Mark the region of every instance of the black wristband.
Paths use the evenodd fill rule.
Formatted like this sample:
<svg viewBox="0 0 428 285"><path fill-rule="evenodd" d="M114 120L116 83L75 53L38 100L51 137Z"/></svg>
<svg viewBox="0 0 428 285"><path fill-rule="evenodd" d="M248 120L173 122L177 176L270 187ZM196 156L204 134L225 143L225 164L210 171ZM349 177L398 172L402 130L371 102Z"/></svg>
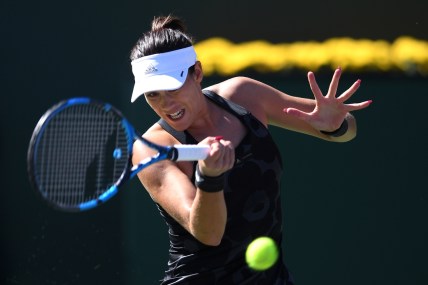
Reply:
<svg viewBox="0 0 428 285"><path fill-rule="evenodd" d="M201 174L199 170L199 166L197 165L196 164L195 179L195 186L201 190L205 192L211 192L209 193L219 192L223 190L224 184L224 173L218 176L212 177Z"/></svg>
<svg viewBox="0 0 428 285"><path fill-rule="evenodd" d="M339 137L343 135L347 132L348 128L348 123L346 119L345 118L341 125L337 130L329 132L330 131L323 131L321 130L320 132L326 135L333 137Z"/></svg>

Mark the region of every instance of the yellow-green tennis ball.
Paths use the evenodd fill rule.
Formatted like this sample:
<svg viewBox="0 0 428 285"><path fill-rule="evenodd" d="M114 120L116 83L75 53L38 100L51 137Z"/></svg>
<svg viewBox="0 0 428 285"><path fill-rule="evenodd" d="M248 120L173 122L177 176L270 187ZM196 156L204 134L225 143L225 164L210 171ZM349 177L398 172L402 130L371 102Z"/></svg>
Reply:
<svg viewBox="0 0 428 285"><path fill-rule="evenodd" d="M245 256L247 264L250 268L254 270L261 271L265 270L269 268L275 264L277 260L279 255L277 246L274 240L269 237L259 237L254 240L248 245Z"/></svg>

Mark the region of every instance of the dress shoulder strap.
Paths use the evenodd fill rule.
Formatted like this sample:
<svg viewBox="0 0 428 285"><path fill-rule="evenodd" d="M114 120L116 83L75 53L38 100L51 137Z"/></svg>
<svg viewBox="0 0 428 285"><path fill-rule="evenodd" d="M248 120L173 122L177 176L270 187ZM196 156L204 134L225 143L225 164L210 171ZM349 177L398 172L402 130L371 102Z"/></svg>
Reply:
<svg viewBox="0 0 428 285"><path fill-rule="evenodd" d="M197 144L197 142L188 132L184 131L177 131L170 126L165 120L161 119L159 119L157 123L166 131L169 133L181 143L184 144Z"/></svg>
<svg viewBox="0 0 428 285"><path fill-rule="evenodd" d="M226 109L235 114L238 116L242 116L250 114L249 113L245 108L239 105L220 96L214 92L209 90L202 90L203 94L212 101L221 107Z"/></svg>

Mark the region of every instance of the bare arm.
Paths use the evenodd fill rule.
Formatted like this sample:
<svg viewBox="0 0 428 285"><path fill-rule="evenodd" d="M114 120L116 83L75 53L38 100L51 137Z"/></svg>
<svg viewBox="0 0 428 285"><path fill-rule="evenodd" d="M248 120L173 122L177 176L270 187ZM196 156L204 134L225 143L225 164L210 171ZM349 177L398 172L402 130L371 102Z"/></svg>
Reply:
<svg viewBox="0 0 428 285"><path fill-rule="evenodd" d="M193 173L193 167L191 162L184 162L176 163L168 161L164 161L155 164L145 169L138 174L140 180L154 201L159 204L192 235L201 242L205 244L214 246L219 244L224 233L227 216L227 212L224 198L223 191L213 193L209 193L195 187L190 179ZM222 173L233 166L234 155L227 143L217 141L213 138L208 138L200 143L211 144L212 149L209 157L204 161L198 161L201 172L205 174L215 176ZM164 145L174 143L165 132L157 130L150 130L144 135L149 139ZM133 162L136 163L146 156L150 151L140 143L136 142L134 146Z"/></svg>
<svg viewBox="0 0 428 285"><path fill-rule="evenodd" d="M349 99L357 90L360 85L360 80L356 81L349 89L339 96L336 96L337 89L341 73L339 68L335 72L326 96L323 95L316 82L313 72L308 72L308 80L312 91L314 95L314 99L303 98L289 95L261 82L247 78L239 77L211 87L209 88L247 108L261 121L266 125L270 124L291 130L303 133L323 139L331 141L341 142L348 141L354 138L356 134L356 123L355 119L350 112L368 107L372 101L366 101L361 103L345 104L345 101ZM348 127L347 131L340 136L332 136L324 134L320 131L334 131L340 127L346 117Z"/></svg>

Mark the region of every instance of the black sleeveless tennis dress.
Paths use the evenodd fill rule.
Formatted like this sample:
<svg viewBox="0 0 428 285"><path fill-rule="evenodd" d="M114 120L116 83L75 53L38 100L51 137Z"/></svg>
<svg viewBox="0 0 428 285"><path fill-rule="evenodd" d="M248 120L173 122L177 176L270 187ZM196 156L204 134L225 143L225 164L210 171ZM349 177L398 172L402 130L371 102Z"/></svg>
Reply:
<svg viewBox="0 0 428 285"><path fill-rule="evenodd" d="M235 150L236 162L233 168L226 174L224 192L228 215L225 233L219 246L208 246L201 243L190 234L159 205L157 205L169 228L170 245L168 266L161 284L198 284L202 285L217 284L226 285L231 284L244 285L248 284L273 285L294 284L283 261L281 246L282 232L282 217L280 195L280 178L282 171L282 162L280 154L267 128L244 108L208 90L203 90L204 94L208 99L237 117L247 129L247 134ZM278 262L272 267L264 271L254 271L247 267L245 260L245 252L248 245L252 240L261 236L268 236L274 239L279 245L280 255ZM158 123L167 131L184 144L194 144L198 142L187 132L177 132L161 119Z"/></svg>

